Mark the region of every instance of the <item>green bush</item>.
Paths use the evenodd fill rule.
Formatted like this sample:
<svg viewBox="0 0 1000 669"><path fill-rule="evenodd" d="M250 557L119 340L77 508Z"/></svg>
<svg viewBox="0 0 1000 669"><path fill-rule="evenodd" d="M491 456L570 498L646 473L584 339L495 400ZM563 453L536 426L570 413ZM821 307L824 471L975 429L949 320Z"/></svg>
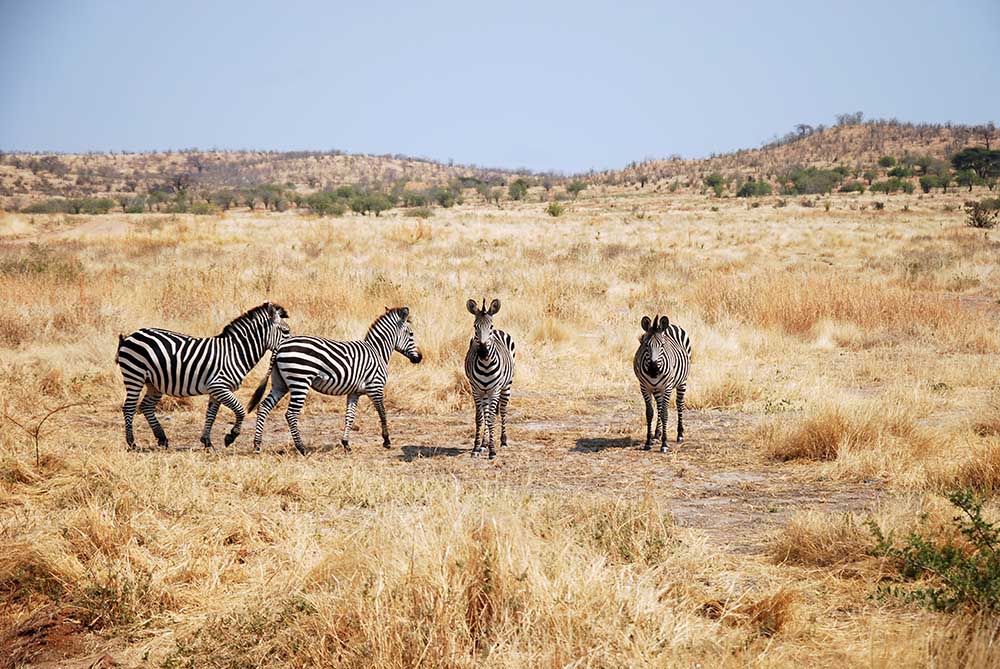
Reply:
<svg viewBox="0 0 1000 669"><path fill-rule="evenodd" d="M190 206L189 211L191 214L198 215L210 215L218 213L218 209L209 203L199 202Z"/></svg>
<svg viewBox="0 0 1000 669"><path fill-rule="evenodd" d="M743 184L737 192L737 197L749 197L768 196L772 194L772 187L767 181L756 181L752 179Z"/></svg>
<svg viewBox="0 0 1000 669"><path fill-rule="evenodd" d="M888 179L873 183L871 186L871 192L879 192L887 194L898 192L912 193L915 188L911 181L904 180L897 177L893 177Z"/></svg>
<svg viewBox="0 0 1000 669"><path fill-rule="evenodd" d="M890 168L896 165L896 159L891 156L882 156L878 162L879 166L886 168Z"/></svg>
<svg viewBox="0 0 1000 669"><path fill-rule="evenodd" d="M840 173L834 170L826 170L810 167L792 170L784 175L781 180L785 185L783 190L784 194L823 194L830 193L833 189L842 179Z"/></svg>
<svg viewBox="0 0 1000 669"><path fill-rule="evenodd" d="M888 171L888 176L892 177L896 177L903 178L910 177L914 174L910 168L903 166L896 166Z"/></svg>
<svg viewBox="0 0 1000 669"><path fill-rule="evenodd" d="M433 214L432 210L427 207L417 207L413 208L405 209L404 216L408 217L424 219L430 218Z"/></svg>
<svg viewBox="0 0 1000 669"><path fill-rule="evenodd" d="M721 174L716 172L708 175L704 180L705 185L712 189L717 197L721 197L725 184L725 179Z"/></svg>
<svg viewBox="0 0 1000 669"><path fill-rule="evenodd" d="M921 189L925 194L930 192L932 188L940 187L940 181L937 176L931 175L925 175L920 177L919 182Z"/></svg>
<svg viewBox="0 0 1000 669"><path fill-rule="evenodd" d="M565 208L560 202L554 201L550 202L546 209L546 213L553 217L559 217L565 212Z"/></svg>
<svg viewBox="0 0 1000 669"><path fill-rule="evenodd" d="M587 183L577 180L575 180L569 184L566 188L567 192L571 194L574 199L578 197L581 192L587 188Z"/></svg>
<svg viewBox="0 0 1000 669"><path fill-rule="evenodd" d="M968 226L981 229L990 229L996 226L998 217L1000 214L1000 200L993 200L985 199L981 201L968 201L964 203L964 209L966 213L966 222Z"/></svg>
<svg viewBox="0 0 1000 669"><path fill-rule="evenodd" d="M952 520L954 527L966 539L960 543L948 538L940 538L936 530L926 534L911 532L901 546L897 546L891 534L885 535L873 521L867 522L876 542L871 554L889 559L896 569L899 580L881 586L882 591L937 611L951 612L964 609L980 612L995 613L1000 610L1000 527L982 518L982 503L969 491L958 491L947 494L949 501L962 512Z"/></svg>
<svg viewBox="0 0 1000 669"><path fill-rule="evenodd" d="M509 199L517 201L521 200L528 194L528 184L524 179L520 178L510 184L508 191Z"/></svg>
<svg viewBox="0 0 1000 669"><path fill-rule="evenodd" d="M433 194L434 198L438 205L445 208L449 208L455 205L456 201L455 193L447 189L435 189Z"/></svg>
<svg viewBox="0 0 1000 669"><path fill-rule="evenodd" d="M855 192L860 193L865 193L865 186L863 182L855 180L845 182L840 188L838 192L847 193Z"/></svg>

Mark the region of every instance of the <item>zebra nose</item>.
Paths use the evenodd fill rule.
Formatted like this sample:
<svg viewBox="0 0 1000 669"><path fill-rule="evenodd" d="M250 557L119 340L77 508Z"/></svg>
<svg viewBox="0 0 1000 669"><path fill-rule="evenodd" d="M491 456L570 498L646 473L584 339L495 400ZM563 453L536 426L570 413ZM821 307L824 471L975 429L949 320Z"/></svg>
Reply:
<svg viewBox="0 0 1000 669"><path fill-rule="evenodd" d="M477 353L480 358L485 358L487 355L487 348L485 344L480 343L477 347Z"/></svg>
<svg viewBox="0 0 1000 669"><path fill-rule="evenodd" d="M658 374L662 371L661 367L662 366L658 363L651 362L647 364L647 372L654 375Z"/></svg>

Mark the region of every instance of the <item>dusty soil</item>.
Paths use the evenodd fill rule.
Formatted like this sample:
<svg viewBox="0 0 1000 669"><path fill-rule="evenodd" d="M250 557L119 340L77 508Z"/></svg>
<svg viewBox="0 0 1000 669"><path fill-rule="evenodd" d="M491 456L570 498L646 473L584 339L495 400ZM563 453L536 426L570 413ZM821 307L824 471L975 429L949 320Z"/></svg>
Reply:
<svg viewBox="0 0 1000 669"><path fill-rule="evenodd" d="M751 554L761 553L771 532L785 523L794 512L808 509L843 512L862 512L880 498L882 481L836 481L817 476L807 465L765 462L740 438L758 418L734 411L686 410L684 444L670 442L670 453L641 450L645 429L631 431L639 407L623 402L595 403L590 414L541 419L527 417L512 404L507 449L499 449L496 460L470 457L474 428L472 412L427 416L388 412L392 449L382 449L376 414L364 398L351 440L352 452L347 454L340 445L343 422L342 398L307 402L300 425L311 459L365 459L394 472L417 477L453 479L472 484L502 484L528 490L574 494L580 491L613 495L655 495L679 526L703 531L710 541L729 551ZM242 435L230 450L220 445L231 421L223 414L215 425L216 452L205 457L302 457L291 447L282 401L269 418L264 435L264 456L252 453L252 421L248 419ZM173 449L200 449L201 403L193 410L161 416ZM137 416L137 439L148 446L153 441L141 417ZM676 413L671 410L668 434L674 436Z"/></svg>

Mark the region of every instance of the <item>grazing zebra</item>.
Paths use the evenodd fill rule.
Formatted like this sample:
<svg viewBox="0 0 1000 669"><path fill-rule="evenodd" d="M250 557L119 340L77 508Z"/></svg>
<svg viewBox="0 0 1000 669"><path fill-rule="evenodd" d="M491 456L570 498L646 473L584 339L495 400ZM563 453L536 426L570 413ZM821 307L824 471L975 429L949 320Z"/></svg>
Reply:
<svg viewBox="0 0 1000 669"><path fill-rule="evenodd" d="M146 393L139 407L149 424L160 447L168 447L168 439L155 414L155 407L163 395L180 396L210 395L201 442L207 448L212 449L211 432L220 404L224 404L235 413L235 423L224 441L228 447L239 434L245 413L242 405L233 393L241 384L247 373L257 364L268 349L274 351L290 330L281 319L289 317L286 310L279 305L266 302L233 319L216 337L198 338L162 329L142 328L125 337L121 334L115 360L122 372L126 393L123 408L126 444L129 450L134 449L133 421L140 392L145 385Z"/></svg>
<svg viewBox="0 0 1000 669"><path fill-rule="evenodd" d="M635 354L633 364L634 372L639 381L642 395L645 402L647 433L644 450L649 450L657 437L661 439L660 453L668 452L666 435L667 409L671 392L676 389L677 423L677 443L683 442L683 417L686 382L690 364L691 347L687 334L681 327L669 323L667 316L653 318L643 317L641 323L644 334L639 337L640 344ZM652 433L652 423L655 399L658 413L656 432Z"/></svg>
<svg viewBox="0 0 1000 669"><path fill-rule="evenodd" d="M391 448L383 400L389 359L393 351L398 351L415 365L422 360L409 321L409 307L390 309L386 306L386 312L374 321L362 341L335 341L317 337L297 336L286 339L273 355L270 377L273 388L258 409L254 439L255 450L260 452L264 423L270 411L285 394L290 392L290 401L285 415L297 450L302 454L306 453L298 427L298 418L310 387L326 395L347 395L347 401L342 446L349 452L349 435L360 396L367 395L375 406L380 418L384 448ZM251 400L248 410L252 410L263 396L267 383L265 377Z"/></svg>
<svg viewBox="0 0 1000 669"><path fill-rule="evenodd" d="M476 434L472 453L473 457L480 455L483 448L481 426L485 420L489 457L493 460L496 456L494 444L494 420L499 410L501 421L501 447L507 447L506 423L507 411L514 370L515 347L513 339L505 332L494 328L492 318L500 309L500 300L494 299L487 310L485 297L481 309L472 298L467 303L467 310L475 316L474 331L465 360L465 373L469 380L475 405L476 419Z"/></svg>

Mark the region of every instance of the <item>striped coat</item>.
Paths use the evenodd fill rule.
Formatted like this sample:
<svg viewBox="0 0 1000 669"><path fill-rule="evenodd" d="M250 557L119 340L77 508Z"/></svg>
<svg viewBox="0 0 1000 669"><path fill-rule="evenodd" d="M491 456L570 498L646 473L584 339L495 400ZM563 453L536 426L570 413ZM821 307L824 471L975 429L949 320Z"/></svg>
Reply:
<svg viewBox="0 0 1000 669"><path fill-rule="evenodd" d="M241 384L246 375L260 360L267 350L274 350L290 330L282 320L288 315L283 307L268 302L250 310L232 321L215 337L199 338L163 329L143 328L127 336L120 336L115 360L122 372L126 393L123 408L126 444L129 449L135 448L133 422L140 393L145 386L146 393L139 407L150 426L160 447L168 447L168 439L156 416L155 407L163 395L186 397L206 394L210 396L201 443L211 449L211 430L220 405L225 405L235 413L235 423L224 441L228 447L239 434L245 410L233 393Z"/></svg>
<svg viewBox="0 0 1000 669"><path fill-rule="evenodd" d="M661 440L660 452L668 452L666 436L667 410L670 394L676 390L677 422L677 443L683 442L683 419L686 382L690 365L691 348L687 333L680 327L670 323L667 316L653 318L643 317L641 324L643 332L639 339L640 343L633 360L633 369L640 385L640 390L645 403L647 432L644 449L649 450L657 437ZM655 404L657 411L657 424L654 434L652 426Z"/></svg>
<svg viewBox="0 0 1000 669"><path fill-rule="evenodd" d="M487 445L490 460L495 458L494 431L495 416L499 413L501 420L501 433L500 442L502 447L507 446L507 412L514 372L515 346L512 337L505 332L493 327L492 317L500 310L500 301L495 298L487 309L484 298L481 308L471 298L467 303L467 310L474 315L474 334L465 358L465 372L469 381L475 405L476 431L472 455L477 457ZM484 425L486 441L483 441Z"/></svg>
<svg viewBox="0 0 1000 669"><path fill-rule="evenodd" d="M371 325L364 339L356 341L339 341L307 336L290 337L278 348L273 357L270 377L272 390L260 404L256 421L254 441L255 450L260 451L264 424L270 411L285 394L291 394L286 418L296 449L304 455L306 451L298 426L298 418L310 389L329 395L347 395L345 427L341 443L349 452L349 435L360 396L367 395L375 406L380 418L384 447L391 447L384 405L384 390L387 379L389 359L393 351L399 352L416 365L422 358L409 322L409 309L405 307L391 309L387 307L386 312ZM267 382L266 377L255 393L248 410L252 410L263 397Z"/></svg>

